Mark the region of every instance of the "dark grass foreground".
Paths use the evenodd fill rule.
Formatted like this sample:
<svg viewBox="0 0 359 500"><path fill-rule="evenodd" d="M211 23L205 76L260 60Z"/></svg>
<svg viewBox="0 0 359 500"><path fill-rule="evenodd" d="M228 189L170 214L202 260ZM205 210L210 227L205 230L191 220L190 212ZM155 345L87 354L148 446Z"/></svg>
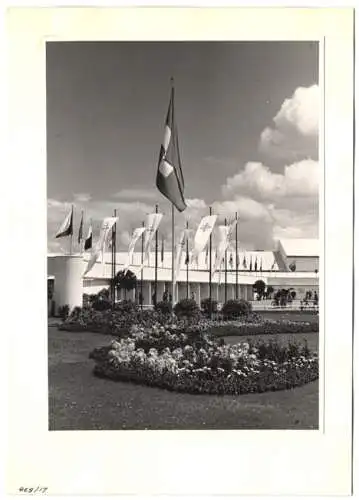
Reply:
<svg viewBox="0 0 359 500"><path fill-rule="evenodd" d="M155 388L101 379L93 376L93 361L88 358L89 353L93 348L102 346L109 342L112 338L99 334L65 332L53 327L49 329L48 349L49 353L49 430L88 430L159 429L318 429L318 385L317 381L295 389L257 394L250 394L238 396L220 396L181 394ZM300 341L301 337L308 339L308 347L318 349L318 334L295 334L296 339ZM287 342L291 336L281 335L275 338L281 342Z"/></svg>

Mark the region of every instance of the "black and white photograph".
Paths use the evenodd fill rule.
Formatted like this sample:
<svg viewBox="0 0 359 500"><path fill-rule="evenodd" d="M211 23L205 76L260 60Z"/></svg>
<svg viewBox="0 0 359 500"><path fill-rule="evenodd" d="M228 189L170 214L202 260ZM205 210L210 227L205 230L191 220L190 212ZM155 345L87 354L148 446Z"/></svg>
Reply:
<svg viewBox="0 0 359 500"><path fill-rule="evenodd" d="M353 492L353 188L353 12L351 8L131 7L69 7L10 8L6 18L8 159L3 197L6 229L3 286L5 291L4 330L9 347L3 362L8 375L7 492L18 495L97 496L111 495L222 496L343 496Z"/></svg>
<svg viewBox="0 0 359 500"><path fill-rule="evenodd" d="M319 42L50 42L46 43L47 136L49 371L49 430L194 429L318 429L319 423L319 225L319 183L321 166L318 161L319 110Z"/></svg>

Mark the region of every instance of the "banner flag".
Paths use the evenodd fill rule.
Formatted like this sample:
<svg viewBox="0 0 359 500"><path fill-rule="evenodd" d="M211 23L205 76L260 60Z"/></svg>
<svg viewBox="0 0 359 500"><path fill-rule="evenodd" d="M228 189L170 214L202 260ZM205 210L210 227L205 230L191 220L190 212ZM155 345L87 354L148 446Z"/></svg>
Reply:
<svg viewBox="0 0 359 500"><path fill-rule="evenodd" d="M160 150L156 182L157 187L162 194L181 212L186 209L186 204L184 194L184 180L182 172L177 130L174 113L174 88L172 84L170 101L166 119L164 138Z"/></svg>
<svg viewBox="0 0 359 500"><path fill-rule="evenodd" d="M144 260L141 266L140 271L142 270L146 262L150 263L149 262L150 258L150 249L151 243L159 226L163 216L163 214L159 213L151 213L146 216L145 226L144 239Z"/></svg>
<svg viewBox="0 0 359 500"><path fill-rule="evenodd" d="M81 219L79 228L78 237L78 244L80 245L83 238L83 210L81 213Z"/></svg>
<svg viewBox="0 0 359 500"><path fill-rule="evenodd" d="M134 229L129 245L128 252L124 266L123 272L126 274L128 269L132 264L133 260L133 255L136 243L142 235L145 230L145 227L139 227Z"/></svg>
<svg viewBox="0 0 359 500"><path fill-rule="evenodd" d="M206 245L212 232L217 219L217 215L210 215L203 217L199 225L194 238L194 249L192 253L192 260L198 260L198 255L202 252Z"/></svg>
<svg viewBox="0 0 359 500"><path fill-rule="evenodd" d="M83 275L84 276L90 271L96 262L101 253L102 255L102 262L104 265L104 252L106 247L108 243L109 237L112 233L111 233L113 225L118 221L118 217L108 217L103 220L101 227L99 239L91 255L86 269Z"/></svg>
<svg viewBox="0 0 359 500"><path fill-rule="evenodd" d="M212 275L214 274L216 270L220 270L228 244L228 235L230 230L230 226L221 225L219 226L218 227L218 232L219 238L218 242L217 247L216 257L214 266L212 270Z"/></svg>
<svg viewBox="0 0 359 500"><path fill-rule="evenodd" d="M55 238L65 237L70 236L73 234L73 207L71 207L71 209L65 218L58 231L56 234Z"/></svg>
<svg viewBox="0 0 359 500"><path fill-rule="evenodd" d="M161 263L163 267L164 259L164 237L162 234L161 243Z"/></svg>
<svg viewBox="0 0 359 500"><path fill-rule="evenodd" d="M92 224L90 223L87 236L85 240L84 247L85 252L87 250L92 249L92 243L93 233Z"/></svg>

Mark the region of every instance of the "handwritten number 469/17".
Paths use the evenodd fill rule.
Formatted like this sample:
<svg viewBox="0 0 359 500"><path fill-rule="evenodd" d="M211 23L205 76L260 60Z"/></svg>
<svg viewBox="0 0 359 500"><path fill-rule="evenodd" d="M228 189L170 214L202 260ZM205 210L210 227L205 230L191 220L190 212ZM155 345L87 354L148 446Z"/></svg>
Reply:
<svg viewBox="0 0 359 500"><path fill-rule="evenodd" d="M19 492L23 493L27 493L31 494L38 493L42 494L47 492L48 488L46 487L41 487L39 486L35 488L29 487L31 488L24 487L22 485L19 489Z"/></svg>

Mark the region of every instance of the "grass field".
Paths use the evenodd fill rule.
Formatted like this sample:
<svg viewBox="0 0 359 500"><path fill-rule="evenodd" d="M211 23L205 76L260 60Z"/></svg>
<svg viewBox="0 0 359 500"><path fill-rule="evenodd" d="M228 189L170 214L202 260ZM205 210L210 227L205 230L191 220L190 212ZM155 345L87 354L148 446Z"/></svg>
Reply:
<svg viewBox="0 0 359 500"><path fill-rule="evenodd" d="M49 430L99 430L148 429L318 429L318 381L292 390L235 396L221 396L180 394L160 389L96 378L92 375L93 361L88 358L89 353L93 348L107 344L112 337L87 332L77 333L61 331L54 327L50 327L48 341L49 369ZM310 340L309 346L317 347L318 335L313 333L302 335ZM281 342L287 342L289 337L295 337L298 341L301 334L287 336L283 335L275 336ZM244 337L238 338L232 337L225 340L232 342L243 341Z"/></svg>

